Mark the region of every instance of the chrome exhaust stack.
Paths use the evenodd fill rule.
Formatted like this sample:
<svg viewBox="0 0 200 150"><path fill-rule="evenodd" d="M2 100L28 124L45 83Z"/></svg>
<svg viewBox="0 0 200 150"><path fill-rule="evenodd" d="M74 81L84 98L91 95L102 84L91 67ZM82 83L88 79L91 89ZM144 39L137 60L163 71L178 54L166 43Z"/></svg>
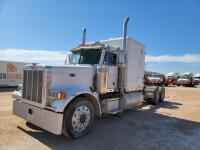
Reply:
<svg viewBox="0 0 200 150"><path fill-rule="evenodd" d="M123 93L124 92L125 74L125 69L126 49L127 33L127 27L129 19L129 17L128 17L124 20L123 27L123 36L122 45L122 49L120 51L119 67L119 82L118 86L121 92Z"/></svg>
<svg viewBox="0 0 200 150"><path fill-rule="evenodd" d="M86 41L86 28L83 28L82 43L82 45L85 45Z"/></svg>
<svg viewBox="0 0 200 150"><path fill-rule="evenodd" d="M127 35L127 27L129 19L129 17L128 17L124 20L123 29L123 37L122 46L122 50L124 55L122 59L123 60L122 63L125 63L125 59L126 55L125 56L126 51L126 47Z"/></svg>

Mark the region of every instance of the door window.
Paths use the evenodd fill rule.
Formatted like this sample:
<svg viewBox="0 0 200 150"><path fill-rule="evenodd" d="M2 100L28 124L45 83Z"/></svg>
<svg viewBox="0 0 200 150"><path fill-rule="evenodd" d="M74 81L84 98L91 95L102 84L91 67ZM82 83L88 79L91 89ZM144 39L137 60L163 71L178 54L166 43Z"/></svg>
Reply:
<svg viewBox="0 0 200 150"><path fill-rule="evenodd" d="M112 66L116 66L116 61L117 55L113 53L109 52L105 52L104 61L103 63L106 65Z"/></svg>

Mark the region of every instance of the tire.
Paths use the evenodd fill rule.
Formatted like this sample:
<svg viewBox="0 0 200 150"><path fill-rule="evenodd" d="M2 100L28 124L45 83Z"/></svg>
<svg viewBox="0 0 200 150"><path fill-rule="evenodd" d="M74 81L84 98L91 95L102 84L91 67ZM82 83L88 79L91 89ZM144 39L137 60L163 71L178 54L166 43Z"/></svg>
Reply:
<svg viewBox="0 0 200 150"><path fill-rule="evenodd" d="M155 105L157 105L159 102L160 96L158 87L154 92L154 99L152 99L152 103Z"/></svg>
<svg viewBox="0 0 200 150"><path fill-rule="evenodd" d="M75 138L73 139L79 138L87 134L91 129L93 125L94 119L94 109L92 103L85 98L79 97L81 98L77 98L66 110L64 116L63 126L63 130L64 134L70 136L68 137Z"/></svg>
<svg viewBox="0 0 200 150"><path fill-rule="evenodd" d="M144 97L144 101L149 104L151 104L151 99L147 98Z"/></svg>
<svg viewBox="0 0 200 150"><path fill-rule="evenodd" d="M161 88L160 92L159 96L160 94L159 98L160 96L159 101L162 102L163 102L165 97L165 88Z"/></svg>

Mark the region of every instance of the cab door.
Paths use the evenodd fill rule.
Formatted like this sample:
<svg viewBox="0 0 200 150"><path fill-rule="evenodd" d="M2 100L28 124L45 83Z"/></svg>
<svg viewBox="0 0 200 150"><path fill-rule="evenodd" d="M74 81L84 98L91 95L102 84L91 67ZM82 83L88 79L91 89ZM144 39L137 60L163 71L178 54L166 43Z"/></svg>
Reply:
<svg viewBox="0 0 200 150"><path fill-rule="evenodd" d="M107 66L108 71L107 86L108 90L113 91L116 89L117 89L118 85L118 69L116 59L117 61L117 55L115 53L111 52L105 52L103 64L106 66Z"/></svg>

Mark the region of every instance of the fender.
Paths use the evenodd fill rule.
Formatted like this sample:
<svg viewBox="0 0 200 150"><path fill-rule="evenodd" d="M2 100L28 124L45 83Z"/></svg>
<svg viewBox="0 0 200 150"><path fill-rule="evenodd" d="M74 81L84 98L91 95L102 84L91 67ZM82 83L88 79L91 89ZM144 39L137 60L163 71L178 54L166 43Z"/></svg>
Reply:
<svg viewBox="0 0 200 150"><path fill-rule="evenodd" d="M74 100L75 100L75 98L81 95L83 95L89 98L89 99L93 104L95 108L93 109L95 109L95 113L97 116L101 116L101 109L100 104L98 99L98 95L95 94L88 90L84 89L70 88L71 89L63 90L59 90L61 91L65 91L67 93L67 97L63 100L51 100L49 105L51 106L47 108L54 110L56 112L64 112L65 108L69 105L68 104ZM57 88L56 91L58 91Z"/></svg>

